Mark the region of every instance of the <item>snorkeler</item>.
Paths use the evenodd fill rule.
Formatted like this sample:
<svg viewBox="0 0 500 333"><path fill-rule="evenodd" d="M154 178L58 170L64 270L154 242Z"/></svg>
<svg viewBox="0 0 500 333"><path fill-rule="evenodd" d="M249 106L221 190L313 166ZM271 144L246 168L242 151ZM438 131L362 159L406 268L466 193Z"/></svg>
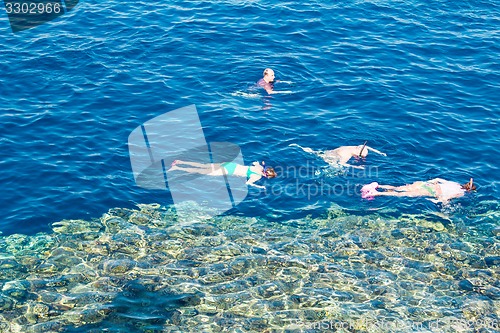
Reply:
<svg viewBox="0 0 500 333"><path fill-rule="evenodd" d="M473 178L468 182L462 185L458 183L438 178L427 181L417 181L413 183L402 186L380 185L375 182L365 185L361 190L362 197L366 199L371 199L376 196L421 197L430 197L426 199L436 203L442 202L441 203L445 204L452 199L464 196L465 192L469 192L477 189L473 182ZM387 191L377 191L378 187Z"/></svg>
<svg viewBox="0 0 500 333"><path fill-rule="evenodd" d="M322 158L326 162L332 166L342 166L355 168L360 169L364 169L364 166L357 166L351 165L347 163L352 157L357 158L365 158L368 154L369 150L381 155L386 156L386 154L377 150L366 145L367 141L363 145L353 146L342 146L332 150L320 151L315 151L310 148L305 148L300 146L296 144L290 144L290 146L296 146L304 150L305 152L314 154Z"/></svg>
<svg viewBox="0 0 500 333"><path fill-rule="evenodd" d="M268 94L289 94L293 92L290 90L274 90L274 83L278 82L291 84L294 83L289 81L275 80L275 75L274 71L270 68L266 68L263 73L263 78L262 78L257 82L257 86L265 89Z"/></svg>
<svg viewBox="0 0 500 333"><path fill-rule="evenodd" d="M246 184L252 186L259 188L265 188L265 186L261 186L254 184L257 181L263 177L268 178L272 178L276 177L276 171L271 167L267 167L263 161L262 165L258 162L253 162L252 166L245 166L233 162L206 164L199 163L179 160L175 160L172 164L171 168L168 171L180 170L189 173L195 173L213 176L232 175L240 177L248 177ZM178 165L184 165L191 166L191 168L181 167Z"/></svg>
<svg viewBox="0 0 500 333"><path fill-rule="evenodd" d="M257 85L265 89L268 94L273 94L274 92L274 83L275 75L273 70L269 68L266 68L263 73L263 78L260 79L257 83Z"/></svg>

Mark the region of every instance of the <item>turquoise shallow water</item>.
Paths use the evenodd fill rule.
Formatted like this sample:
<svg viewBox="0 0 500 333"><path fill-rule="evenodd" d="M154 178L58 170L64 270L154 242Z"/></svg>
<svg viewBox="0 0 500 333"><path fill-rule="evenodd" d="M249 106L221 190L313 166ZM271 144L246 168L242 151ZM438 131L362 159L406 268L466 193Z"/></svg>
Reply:
<svg viewBox="0 0 500 333"><path fill-rule="evenodd" d="M35 28L13 34L6 14L0 16L2 59L0 66L0 182L4 191L0 211L2 291L0 305L2 329L16 331L182 331L270 331L283 329L328 331L330 323L351 323L356 331L388 331L365 323L375 317L403 324L424 323L419 331L432 331L441 320L465 320L479 330L498 319L498 216L499 174L495 154L499 149L499 2L454 3L406 1L293 2L231 1L210 2L128 3L87 1L55 20ZM221 217L201 221L199 212L191 214L196 226L180 226L171 211L170 191L146 190L134 184L126 138L136 127L156 116L195 103L207 142L232 142L240 147L245 161L264 160L281 171L276 179L260 181L268 190L250 189L247 199ZM360 200L359 186L372 181L399 184L438 177L464 182L473 176L480 190L444 208L423 199L381 198L371 201ZM365 172L335 171L290 144L325 150L366 141L389 156L368 155ZM253 87L265 67L273 67L280 82L275 88L294 92L270 97ZM72 234L52 223L68 220L79 231ZM134 213L138 204L158 203L162 208ZM107 225L107 214L120 217L115 228Z"/></svg>
<svg viewBox="0 0 500 333"><path fill-rule="evenodd" d="M394 217L392 213L358 214L336 205L331 206L322 218L304 218L278 222L267 219L229 216L206 219L200 218L200 209L191 205L190 223L180 223L173 208L142 204L136 209L112 209L100 218L92 220L64 220L53 224L51 233L40 233L34 236L14 235L2 238L0 243L2 279L0 327L3 332L323 332L339 331L344 332L498 332L500 290L499 279L500 249L498 221L498 203L483 202L484 211L473 218L454 220L428 212L417 215L404 214Z"/></svg>

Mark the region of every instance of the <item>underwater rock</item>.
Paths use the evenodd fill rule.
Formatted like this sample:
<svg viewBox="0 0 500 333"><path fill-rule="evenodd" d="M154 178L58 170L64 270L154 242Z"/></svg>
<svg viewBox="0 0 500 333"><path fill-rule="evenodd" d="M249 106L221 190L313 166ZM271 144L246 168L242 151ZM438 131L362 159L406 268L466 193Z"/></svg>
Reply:
<svg viewBox="0 0 500 333"><path fill-rule="evenodd" d="M3 311L11 310L14 306L15 305L15 301L11 298L0 294L0 310Z"/></svg>
<svg viewBox="0 0 500 333"><path fill-rule="evenodd" d="M218 233L217 229L213 226L205 223L197 223L188 225L182 227L183 232L187 233L186 234L198 237L199 236L214 236L218 234Z"/></svg>
<svg viewBox="0 0 500 333"><path fill-rule="evenodd" d="M72 220L54 224L54 235L0 237L0 324L7 324L16 332L99 332L112 326L123 331L178 332L230 331L247 332L295 331L314 332L315 324L359 318L377 318L410 323L410 318L427 328L437 318L450 317L461 319L500 315L497 307L500 295L497 270L500 251L500 243L494 236L477 238L473 232L462 238L452 223L444 229L427 217L388 218L374 214L361 216L341 215L329 220L309 218L277 222L234 216L218 217L195 223L177 224L173 213L158 206L145 206L135 209L112 209L100 219L89 222ZM358 332L386 332L360 323Z"/></svg>
<svg viewBox="0 0 500 333"><path fill-rule="evenodd" d="M470 254L466 262L470 267L479 269L486 268L486 264L482 257L478 255L472 254Z"/></svg>
<svg viewBox="0 0 500 333"><path fill-rule="evenodd" d="M134 268L136 266L136 262L132 260L122 259L118 259L116 260L108 260L102 263L99 267L100 269L109 274L122 274L127 272Z"/></svg>
<svg viewBox="0 0 500 333"><path fill-rule="evenodd" d="M379 299L375 299L370 302L371 307L372 307L376 309L385 309L386 307L386 303L383 301Z"/></svg>
<svg viewBox="0 0 500 333"><path fill-rule="evenodd" d="M385 255L375 250L363 250L359 252L359 256L361 256L366 262L371 263L377 263L382 261L386 259Z"/></svg>
<svg viewBox="0 0 500 333"><path fill-rule="evenodd" d="M500 256L492 256L490 257L486 257L485 256L484 261L486 265L486 266L490 267L495 266L499 266L500 264Z"/></svg>
<svg viewBox="0 0 500 333"><path fill-rule="evenodd" d="M149 224L151 220L151 216L148 215L143 213L144 212L134 212L129 216L128 220L130 223L138 225L147 225Z"/></svg>
<svg viewBox="0 0 500 333"><path fill-rule="evenodd" d="M494 313L494 306L492 302L487 298L483 296L477 297L472 297L465 302L462 307L462 312L465 318L469 321L473 322L477 322L479 319L484 318L490 314Z"/></svg>
<svg viewBox="0 0 500 333"><path fill-rule="evenodd" d="M49 321L41 323L34 325L29 328L28 333L38 333L57 332L62 332L64 328L63 324L61 321L55 320L53 321Z"/></svg>
<svg viewBox="0 0 500 333"><path fill-rule="evenodd" d="M97 222L92 221L78 220L61 220L63 221L56 222L52 224L52 228L55 233L64 234L74 235L79 234L97 233L102 229L102 224Z"/></svg>
<svg viewBox="0 0 500 333"><path fill-rule="evenodd" d="M78 257L76 253L67 249L59 247L59 248L54 249L48 258L49 262L59 267L59 271L67 267L73 267L83 262L82 258Z"/></svg>
<svg viewBox="0 0 500 333"><path fill-rule="evenodd" d="M465 279L458 282L458 287L462 290L469 291L473 291L475 290L475 286L468 280Z"/></svg>
<svg viewBox="0 0 500 333"><path fill-rule="evenodd" d="M391 231L391 236L395 238L395 239L399 239L406 238L406 235L399 229L395 229Z"/></svg>
<svg viewBox="0 0 500 333"><path fill-rule="evenodd" d="M97 323L101 321L108 315L113 311L113 307L105 305L92 305L86 307L82 309L74 310L66 312L63 316L64 319L72 323L77 327L88 324L93 324Z"/></svg>
<svg viewBox="0 0 500 333"><path fill-rule="evenodd" d="M403 265L406 267L410 268L426 273L432 272L436 270L436 268L433 264L421 261L406 259L404 260L403 261Z"/></svg>
<svg viewBox="0 0 500 333"><path fill-rule="evenodd" d="M243 328L246 330L260 332L264 331L268 326L268 320L263 318L249 318L244 320L243 324Z"/></svg>
<svg viewBox="0 0 500 333"><path fill-rule="evenodd" d="M500 288L499 288L491 286L483 288L480 289L480 293L484 295L493 300L500 300Z"/></svg>
<svg viewBox="0 0 500 333"><path fill-rule="evenodd" d="M105 228L105 233L110 234L114 234L121 231L121 230L125 230L129 229L133 226L131 223L120 217L107 214L105 214L101 219L102 224Z"/></svg>

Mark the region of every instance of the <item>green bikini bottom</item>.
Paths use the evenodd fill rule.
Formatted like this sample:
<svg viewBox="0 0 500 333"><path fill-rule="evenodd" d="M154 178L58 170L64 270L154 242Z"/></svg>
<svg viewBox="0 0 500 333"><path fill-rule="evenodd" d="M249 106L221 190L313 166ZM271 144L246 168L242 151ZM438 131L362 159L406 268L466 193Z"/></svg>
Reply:
<svg viewBox="0 0 500 333"><path fill-rule="evenodd" d="M432 195L430 196L435 196L436 194L436 193L433 188L426 183L425 182L422 186L421 184L421 188L425 189L427 191Z"/></svg>

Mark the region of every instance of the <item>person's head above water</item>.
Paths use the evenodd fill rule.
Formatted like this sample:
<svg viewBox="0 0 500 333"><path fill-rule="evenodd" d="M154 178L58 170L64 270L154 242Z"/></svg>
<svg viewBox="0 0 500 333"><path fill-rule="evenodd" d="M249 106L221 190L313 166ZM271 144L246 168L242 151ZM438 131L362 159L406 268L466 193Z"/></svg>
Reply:
<svg viewBox="0 0 500 333"><path fill-rule="evenodd" d="M473 178L470 178L470 181L466 183L461 185L462 189L465 189L467 191L475 191L477 187L476 186L473 182Z"/></svg>
<svg viewBox="0 0 500 333"><path fill-rule="evenodd" d="M263 80L268 83L273 82L274 82L275 78L275 76L274 71L270 68L266 68L263 72Z"/></svg>
<svg viewBox="0 0 500 333"><path fill-rule="evenodd" d="M265 162L263 160L261 166L263 167L262 172L263 176L267 178L275 178L277 174L276 174L275 170L271 167L266 166Z"/></svg>
<svg viewBox="0 0 500 333"><path fill-rule="evenodd" d="M277 174L276 174L275 170L271 167L266 167L264 171L263 172L266 178L275 178Z"/></svg>

